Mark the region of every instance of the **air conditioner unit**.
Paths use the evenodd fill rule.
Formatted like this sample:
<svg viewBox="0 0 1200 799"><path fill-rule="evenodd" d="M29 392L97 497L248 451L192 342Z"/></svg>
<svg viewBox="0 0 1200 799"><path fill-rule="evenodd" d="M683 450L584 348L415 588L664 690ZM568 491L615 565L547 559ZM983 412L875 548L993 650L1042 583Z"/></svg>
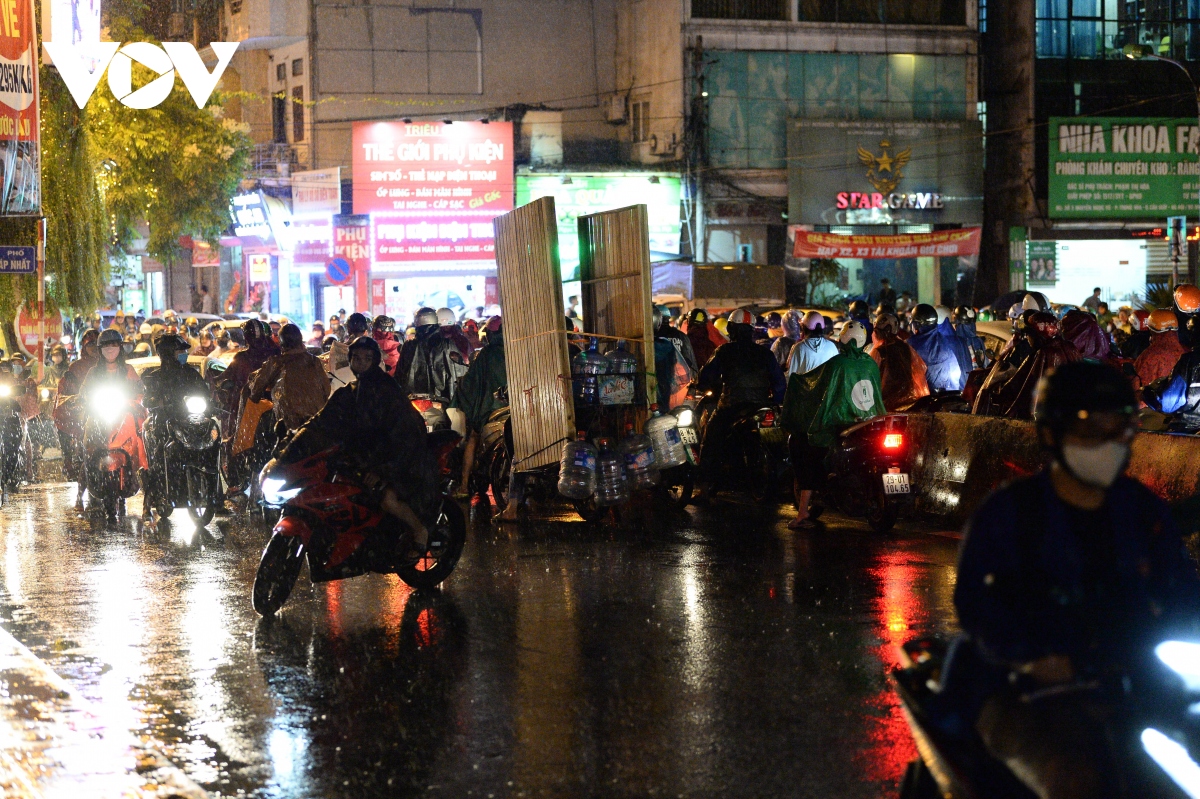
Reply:
<svg viewBox="0 0 1200 799"><path fill-rule="evenodd" d="M617 125L626 124L628 115L628 98L624 95L618 94L610 97L606 111L606 121L610 124Z"/></svg>

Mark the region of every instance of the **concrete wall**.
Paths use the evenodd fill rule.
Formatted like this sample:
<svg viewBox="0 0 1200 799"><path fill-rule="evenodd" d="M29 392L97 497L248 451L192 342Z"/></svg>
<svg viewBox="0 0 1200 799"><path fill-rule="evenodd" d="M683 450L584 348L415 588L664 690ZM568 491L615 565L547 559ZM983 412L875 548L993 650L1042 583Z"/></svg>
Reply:
<svg viewBox="0 0 1200 799"><path fill-rule="evenodd" d="M460 2L402 0L365 6L317 2L313 8L315 31L311 76L317 129L313 137L316 168L350 165L352 120L412 118L479 118L509 106L524 104L563 110L564 149L569 153L587 149L586 142L614 139L613 129L605 123L603 102L616 86L614 54L616 41L614 0L479 0Z"/></svg>
<svg viewBox="0 0 1200 799"><path fill-rule="evenodd" d="M686 44L683 32L687 0L617 0L617 40L616 61L618 90L631 104L649 102L649 134L655 136L659 144L657 153L652 151L649 141L636 142L632 124L621 126L619 135L631 160L647 163L660 163L672 157L666 154L673 139L677 144L674 157L682 157L683 122L687 92L685 65L689 62L683 50Z"/></svg>

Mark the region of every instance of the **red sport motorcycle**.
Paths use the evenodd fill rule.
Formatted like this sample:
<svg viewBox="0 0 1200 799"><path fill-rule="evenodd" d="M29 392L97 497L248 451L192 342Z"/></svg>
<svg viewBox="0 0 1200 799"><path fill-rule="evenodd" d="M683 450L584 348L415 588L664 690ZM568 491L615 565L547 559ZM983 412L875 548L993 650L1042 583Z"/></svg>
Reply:
<svg viewBox="0 0 1200 799"><path fill-rule="evenodd" d="M440 481L435 522L429 527L429 551L415 563L405 557L411 545L411 531L377 506L364 480L364 469L342 453L340 446L297 438L263 469L262 489L265 502L283 507L260 561L253 588L253 607L263 616L273 615L287 600L307 556L312 583L349 578L366 573L396 574L413 588L433 588L445 580L455 568L466 541L466 517L452 497L454 475L450 457L462 437L450 430L429 433L428 446L436 459Z"/></svg>

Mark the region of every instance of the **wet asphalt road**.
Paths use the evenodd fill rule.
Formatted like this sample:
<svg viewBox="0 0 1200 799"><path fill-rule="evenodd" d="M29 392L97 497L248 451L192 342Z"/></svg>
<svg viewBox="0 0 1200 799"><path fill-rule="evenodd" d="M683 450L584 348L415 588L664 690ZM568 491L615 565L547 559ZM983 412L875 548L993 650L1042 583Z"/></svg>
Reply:
<svg viewBox="0 0 1200 799"><path fill-rule="evenodd" d="M951 598L956 541L912 530L883 539L856 523L831 520L825 530L791 533L784 528L791 511L723 501L687 514L632 513L623 528L588 526L569 517L514 528L475 524L461 566L438 594L415 594L395 578L370 576L312 587L304 574L279 618L261 622L250 607L249 592L265 534L235 513L197 532L181 511L171 531L144 532L132 518L114 530L73 514L73 483L23 488L0 513L0 623L99 706L110 726L156 746L213 795L267 797L574 797L578 796L871 797L890 796L915 748L885 679L897 643L919 634L953 629Z"/></svg>

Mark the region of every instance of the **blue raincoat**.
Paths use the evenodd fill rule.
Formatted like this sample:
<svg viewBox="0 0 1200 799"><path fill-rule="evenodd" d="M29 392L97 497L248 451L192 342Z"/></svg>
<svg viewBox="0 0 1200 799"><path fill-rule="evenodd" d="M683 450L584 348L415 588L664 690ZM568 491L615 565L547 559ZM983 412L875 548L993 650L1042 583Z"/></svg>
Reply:
<svg viewBox="0 0 1200 799"><path fill-rule="evenodd" d="M954 328L956 336L966 342L969 352L972 356L972 364L974 369L986 368L988 366L986 349L983 340L977 333L975 322L961 322Z"/></svg>
<svg viewBox="0 0 1200 799"><path fill-rule="evenodd" d="M964 387L972 367L971 349L965 339L958 337L948 318L935 327L910 338L908 343L926 363L927 368L926 377L930 390L935 393L961 391Z"/></svg>

